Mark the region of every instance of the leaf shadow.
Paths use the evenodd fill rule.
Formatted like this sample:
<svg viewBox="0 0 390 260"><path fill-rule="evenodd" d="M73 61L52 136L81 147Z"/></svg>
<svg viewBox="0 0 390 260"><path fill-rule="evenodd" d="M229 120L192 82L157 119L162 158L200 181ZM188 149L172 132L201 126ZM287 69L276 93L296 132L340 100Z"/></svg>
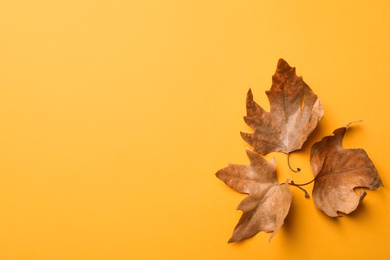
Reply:
<svg viewBox="0 0 390 260"><path fill-rule="evenodd" d="M295 224L297 223L297 212L298 212L296 208L297 207L297 203L294 199L291 204L289 212L284 221L283 228L285 233L289 236L295 233L297 228Z"/></svg>
<svg viewBox="0 0 390 260"><path fill-rule="evenodd" d="M296 199L292 202L289 213L286 218L283 225L283 230L286 243L293 249L296 246L305 241L300 241L296 240L296 234L301 232L303 229L307 228L306 224L299 225L299 223L302 223L302 219L307 217L302 216L302 208L298 205L302 205L302 201ZM334 217L330 217L318 209L314 205L310 205L314 207L311 212L307 212L307 214L314 215L312 219L316 222L326 222L330 225L334 225L338 226L341 225L340 219L344 216ZM309 201L307 198L305 202L312 204L311 197Z"/></svg>
<svg viewBox="0 0 390 260"><path fill-rule="evenodd" d="M298 214L302 210L296 207L303 202L294 200L290 208L290 211L285 220L283 226L283 235L285 242L287 246L291 247L291 251L297 246L306 242L304 241L300 241L296 239L296 234L301 231L305 228L305 224L299 225L299 223L303 220L299 218L302 217ZM324 225L329 225L340 229L343 224L343 219L348 218L354 221L357 221L361 218L369 214L368 207L363 204L365 203L360 203L354 211L349 214L338 212L339 217L330 217L320 210L315 208L313 212L307 214L315 213L313 217L314 221L324 223Z"/></svg>
<svg viewBox="0 0 390 260"><path fill-rule="evenodd" d="M365 122L358 120L354 120L356 121L349 122L343 125L337 125L332 127L330 131L326 129L327 128L325 126L329 125L333 125L333 123L329 122L328 122L327 118L324 117L319 123L312 133L309 135L307 139L304 143L301 149L296 152L302 152L304 153L308 151L310 152L311 147L317 142L321 141L324 137L328 136L333 135L333 131L341 127L348 125L348 130L345 135L342 141L343 143L351 137L349 136L355 136L357 132L358 133L362 131L362 124Z"/></svg>
<svg viewBox="0 0 390 260"><path fill-rule="evenodd" d="M301 151L304 153L309 152L310 154L310 150L313 144L320 141L324 137L329 135L333 133L326 133L325 125L327 125L328 124L325 118L323 118L319 123L312 133L309 135L307 139L304 143L302 147L298 152Z"/></svg>
<svg viewBox="0 0 390 260"><path fill-rule="evenodd" d="M359 203L358 207L352 212L349 214L338 213L342 216L343 216L355 219L356 218L360 218L361 216L368 215L368 210L364 203Z"/></svg>

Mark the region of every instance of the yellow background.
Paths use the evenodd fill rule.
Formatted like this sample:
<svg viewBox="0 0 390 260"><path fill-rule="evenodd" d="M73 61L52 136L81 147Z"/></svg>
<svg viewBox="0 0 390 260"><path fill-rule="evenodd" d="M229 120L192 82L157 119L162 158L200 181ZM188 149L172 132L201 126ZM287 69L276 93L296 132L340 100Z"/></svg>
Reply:
<svg viewBox="0 0 390 260"><path fill-rule="evenodd" d="M0 259L325 259L383 259L390 254L389 169L390 121L389 117L390 1L254 1L134 1L82 0L46 1L15 0L0 2ZM291 176L298 183L312 180L308 154L312 144L339 127L357 119L365 122L353 126L345 137L344 147L361 147L365 149L381 174L385 187L370 192L357 211L350 216L332 220L315 208L312 200L305 199L301 191L293 188L294 200L285 224L269 244L269 235L263 232L242 243L226 244L242 212L234 210L245 196L235 192L215 177L215 172L229 163L246 164L245 143L238 132L251 130L244 123L246 91L251 87L256 101L266 108L270 107L264 91L268 90L279 58L287 59L324 103L325 116L302 150L291 155L292 165L304 169L298 175L288 171L284 154L269 154L267 158L276 157L280 182Z"/></svg>

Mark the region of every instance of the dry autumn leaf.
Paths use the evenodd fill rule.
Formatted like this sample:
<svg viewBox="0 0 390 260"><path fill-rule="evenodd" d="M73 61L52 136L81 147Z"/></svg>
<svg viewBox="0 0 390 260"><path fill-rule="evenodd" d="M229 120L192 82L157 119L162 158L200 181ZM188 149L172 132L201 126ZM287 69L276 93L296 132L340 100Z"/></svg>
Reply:
<svg viewBox="0 0 390 260"><path fill-rule="evenodd" d="M368 188L374 190L383 185L379 175L374 165L366 153L363 149L343 149L342 144L342 140L349 125L336 129L331 136L326 136L319 142L313 145L311 149L311 165L315 180L313 191L313 200L317 208L323 211L329 216L334 217L338 216L337 212L341 212L348 214L355 210L366 194L363 188ZM355 193L354 189L360 187L359 195Z"/></svg>
<svg viewBox="0 0 390 260"><path fill-rule="evenodd" d="M245 149L250 160L250 165L236 165L232 164L227 167L220 170L215 175L227 184L227 185L238 192L250 194L239 205L237 209L244 212L235 228L232 236L228 242L237 242L253 236L261 231L269 232L273 232L270 238L271 239L284 223L284 220L288 213L292 200L292 194L287 184L279 184L276 175L276 164L274 159L268 162L260 155L248 149Z"/></svg>
<svg viewBox="0 0 390 260"><path fill-rule="evenodd" d="M254 133L241 133L243 139L252 146L254 150L262 154L267 154L271 152L282 152L288 154L293 151L300 149L323 116L324 112L321 102L302 78L297 76L295 72L295 68L289 66L287 62L282 59L280 59L277 65L276 73L272 76L272 85L270 90L266 91L270 104L270 112L267 112L254 101L251 90L248 91L246 104L247 110L247 116L244 117L245 122L254 130Z"/></svg>

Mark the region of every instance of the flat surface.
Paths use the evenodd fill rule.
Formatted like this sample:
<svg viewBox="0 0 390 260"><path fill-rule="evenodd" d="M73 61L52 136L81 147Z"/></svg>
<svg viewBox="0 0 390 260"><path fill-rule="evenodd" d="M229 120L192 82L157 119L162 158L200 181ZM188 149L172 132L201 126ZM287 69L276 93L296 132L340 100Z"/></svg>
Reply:
<svg viewBox="0 0 390 260"><path fill-rule="evenodd" d="M318 259L383 259L390 254L390 202L389 117L390 1L153 1L32 1L22 0L0 2L0 259ZM278 58L283 58L293 66L321 99L325 109L325 116L302 150L291 155L291 165L304 169L298 175L288 170L284 154L269 154L267 158L276 157L280 181L292 176L297 183L312 180L309 155L311 145L337 128L355 120L365 121L353 126L345 137L344 147L364 147L378 170L386 187L369 192L360 208L350 216L332 220L316 209L312 201L305 199L301 190L293 189L294 200L285 224L269 244L269 235L263 232L240 244L226 244L241 213L234 209L245 196L231 190L215 177L215 172L231 163L246 164L245 143L240 136L240 131L250 131L243 121L246 93L251 87L257 102L266 108L270 107L264 92L270 88Z"/></svg>

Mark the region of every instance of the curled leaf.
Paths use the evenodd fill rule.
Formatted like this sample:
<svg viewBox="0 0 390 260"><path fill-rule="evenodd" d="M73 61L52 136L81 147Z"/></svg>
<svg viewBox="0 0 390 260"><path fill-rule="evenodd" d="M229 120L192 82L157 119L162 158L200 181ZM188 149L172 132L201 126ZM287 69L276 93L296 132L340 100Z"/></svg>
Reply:
<svg viewBox="0 0 390 260"><path fill-rule="evenodd" d="M250 165L236 165L232 164L227 167L220 170L215 175L230 187L238 192L250 194L239 205L237 209L244 212L235 228L232 236L228 242L237 242L253 236L261 231L269 232L273 232L270 238L271 239L284 223L284 220L288 213L292 200L292 194L287 184L279 184L276 175L276 164L274 159L268 162L258 154L248 149L245 149L250 160Z"/></svg>
<svg viewBox="0 0 390 260"><path fill-rule="evenodd" d="M276 71L272 78L272 85L270 90L266 92L270 103L270 112L267 112L253 100L253 93L249 90L246 103L247 111L247 116L244 117L245 122L254 130L254 133L241 133L242 138L254 148L254 150L262 154L267 154L271 152L282 152L287 154L293 151L300 149L323 116L324 112L321 102L306 83L304 82L302 77L298 77L295 72L295 68L289 66L285 60L280 59L277 65Z"/></svg>
<svg viewBox="0 0 390 260"><path fill-rule="evenodd" d="M366 153L363 149L343 149L342 144L342 140L349 125L336 129L331 136L327 136L312 146L311 151L311 165L315 180L313 191L313 200L317 208L323 211L329 216L334 217L338 216L337 212L341 212L348 214L355 210L366 194L365 190L360 188L359 195L355 193L354 189L359 187L374 190L383 185L379 175L374 165Z"/></svg>

